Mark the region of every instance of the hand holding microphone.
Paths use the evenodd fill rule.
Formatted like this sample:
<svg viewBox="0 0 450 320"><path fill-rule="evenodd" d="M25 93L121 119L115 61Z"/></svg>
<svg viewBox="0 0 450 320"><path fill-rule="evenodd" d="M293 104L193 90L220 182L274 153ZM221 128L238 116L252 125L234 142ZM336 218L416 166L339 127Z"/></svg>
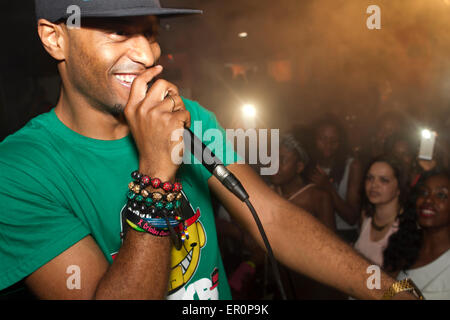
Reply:
<svg viewBox="0 0 450 320"><path fill-rule="evenodd" d="M125 108L124 113L137 146L139 153L139 171L152 176L156 176L166 181L174 181L179 165L172 160L173 149L177 147L181 141L173 141L172 134L176 131L181 132L183 128L183 135L179 138L190 148L190 152L231 192L247 205L256 222L269 256L282 297L286 299L284 289L279 274L278 267L269 242L257 213L251 203L248 194L240 182L208 148L189 130L191 123L190 113L186 109L176 87L172 84L164 80L158 80L148 89L149 83L163 70L160 65L147 70L133 81L129 100Z"/></svg>
<svg viewBox="0 0 450 320"><path fill-rule="evenodd" d="M147 84L162 72L162 66L155 66L145 71L135 79L132 85L129 99L124 111L124 114L127 121L139 152L139 170L151 176L156 176L165 181L173 181L179 166L171 158L173 148L177 146L180 142L171 140L172 134L177 130L190 127L190 114L186 109L176 86L169 82L161 79L156 80L149 89Z"/></svg>

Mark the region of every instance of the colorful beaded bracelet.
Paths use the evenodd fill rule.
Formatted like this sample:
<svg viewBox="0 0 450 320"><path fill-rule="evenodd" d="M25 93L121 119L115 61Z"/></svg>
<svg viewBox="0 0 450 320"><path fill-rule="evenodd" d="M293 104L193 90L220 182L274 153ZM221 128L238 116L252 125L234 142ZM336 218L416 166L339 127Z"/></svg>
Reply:
<svg viewBox="0 0 450 320"><path fill-rule="evenodd" d="M173 220L182 221L182 219L178 212L177 208L170 207L166 205L158 204L154 206L147 206L146 204L135 201L129 200L126 207L128 211L134 212L142 218L160 218L162 215L162 210L167 210L169 217L175 219Z"/></svg>
<svg viewBox="0 0 450 320"><path fill-rule="evenodd" d="M145 198L151 196L153 200L158 201L163 199L164 201L168 202L172 202L176 200L181 200L182 196L181 191L172 192L164 194L163 194L159 192L150 192L146 189L142 189L140 185L135 183L136 182L130 182L128 186L128 189L133 192L137 195L141 195Z"/></svg>
<svg viewBox="0 0 450 320"><path fill-rule="evenodd" d="M163 182L158 178L153 178L153 179L148 176L143 174L138 171L133 171L131 175L132 179L134 179L137 183L138 181L139 186L143 189L151 185L154 189L162 188L164 191L169 192L180 192L182 189L182 185L180 182L176 182L173 184L169 182Z"/></svg>
<svg viewBox="0 0 450 320"><path fill-rule="evenodd" d="M144 205L149 208L163 209L164 208L168 210L172 210L177 209L181 207L181 197L172 196L174 197L162 196L163 195L158 196L154 194L150 196L146 197L140 195L136 195L133 191L129 191L126 198L130 201L134 201L138 204Z"/></svg>

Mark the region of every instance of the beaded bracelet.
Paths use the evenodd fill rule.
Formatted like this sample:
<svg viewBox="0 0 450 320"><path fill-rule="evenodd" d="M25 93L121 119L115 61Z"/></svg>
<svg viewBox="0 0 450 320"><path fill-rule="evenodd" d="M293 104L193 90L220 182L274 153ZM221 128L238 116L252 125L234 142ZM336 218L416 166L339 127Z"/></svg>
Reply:
<svg viewBox="0 0 450 320"><path fill-rule="evenodd" d="M181 191L173 191L169 193L163 194L159 192L149 192L149 191L145 189L141 189L141 186L135 183L135 182L131 182L128 184L129 194L129 198L135 196L131 193L133 193L137 196L141 195L144 199L150 196L154 201L158 201L163 200L167 202L173 202L177 200L181 200L182 196ZM139 201L142 201L142 197L141 200Z"/></svg>
<svg viewBox="0 0 450 320"><path fill-rule="evenodd" d="M127 210L132 212L139 216L139 217L148 219L155 218L157 219L162 217L162 210L168 210L169 217L175 220L179 221L183 220L180 213L178 209L173 209L169 210L164 207L157 207L155 206L149 207L145 204L130 200L129 200L126 206Z"/></svg>
<svg viewBox="0 0 450 320"><path fill-rule="evenodd" d="M164 191L169 192L178 192L182 190L182 185L180 182L176 182L173 184L169 182L163 182L158 178L151 178L147 175L145 175L136 170L132 172L131 176L137 183L138 181L139 186L143 189L151 185L154 189L162 188Z"/></svg>
<svg viewBox="0 0 450 320"><path fill-rule="evenodd" d="M148 207L154 207L158 209L164 208L168 210L178 209L181 205L181 200L182 196L181 192L175 193L162 194L159 192L155 192L151 193L146 190L141 191L137 185L130 183L129 188L127 195L128 200L133 200L137 202L145 204Z"/></svg>

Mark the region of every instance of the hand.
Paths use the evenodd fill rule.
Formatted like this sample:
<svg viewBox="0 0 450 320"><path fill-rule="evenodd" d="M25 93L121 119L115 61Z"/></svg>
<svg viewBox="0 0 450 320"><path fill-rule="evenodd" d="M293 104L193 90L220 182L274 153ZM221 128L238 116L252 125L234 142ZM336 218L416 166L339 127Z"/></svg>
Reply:
<svg viewBox="0 0 450 320"><path fill-rule="evenodd" d="M327 191L332 189L333 187L333 183L332 185L333 180L332 178L328 178L330 177L317 165L313 170L309 177L309 180L316 185L321 188L327 190Z"/></svg>
<svg viewBox="0 0 450 320"><path fill-rule="evenodd" d="M435 159L431 160L428 160L418 159L418 163L421 168L425 171L429 171L433 170L436 166L437 164Z"/></svg>
<svg viewBox="0 0 450 320"><path fill-rule="evenodd" d="M165 181L173 181L179 166L172 158L172 152L174 148L182 143L182 134L178 141L172 141L172 133L179 129L190 128L190 114L186 109L175 85L161 79L156 81L148 91L148 83L162 71L162 66L156 66L147 70L134 79L131 89L130 98L125 108L124 113L139 152L139 171L153 177L157 177Z"/></svg>

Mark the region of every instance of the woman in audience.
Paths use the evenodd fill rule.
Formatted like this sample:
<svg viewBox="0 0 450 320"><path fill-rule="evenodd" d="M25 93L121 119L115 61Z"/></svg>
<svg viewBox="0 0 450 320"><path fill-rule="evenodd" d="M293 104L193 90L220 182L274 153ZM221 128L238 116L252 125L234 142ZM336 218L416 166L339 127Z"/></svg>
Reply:
<svg viewBox="0 0 450 320"><path fill-rule="evenodd" d="M314 184L308 182L304 175L304 170L309 161L309 156L305 148L293 134L288 134L283 136L280 142L279 165L279 171L274 175L269 178L279 194L310 213L332 230L335 231L335 223L332 200L329 194L319 188Z"/></svg>
<svg viewBox="0 0 450 320"><path fill-rule="evenodd" d="M384 267L386 271L390 272L400 280L406 278L411 278L421 291L426 299L450 299L450 204L449 200L450 184L450 172L438 171L426 173L419 182L415 189L412 199L412 203L401 217L398 232L390 237L388 246L384 253Z"/></svg>
<svg viewBox="0 0 450 320"><path fill-rule="evenodd" d="M346 242L351 243L355 241L357 237L357 225L360 215L360 186L362 179L362 169L360 161L351 156L346 136L346 132L338 119L332 115L326 115L318 120L313 126L312 159L308 177L311 182L328 192L331 196L335 213L336 224L337 232Z"/></svg>
<svg viewBox="0 0 450 320"><path fill-rule="evenodd" d="M361 231L358 239L354 247L369 260L375 264L381 266L383 265L383 251L387 246L389 237L398 230L398 220L404 211L404 205L407 198L408 192L407 178L402 170L402 165L397 159L387 156L382 156L373 160L366 173L364 186L365 190L365 195L363 199L363 207L361 221Z"/></svg>
<svg viewBox="0 0 450 320"><path fill-rule="evenodd" d="M280 143L279 165L279 169L278 173L270 178L273 186L279 194L298 206L305 209L313 215L331 230L335 231L335 220L332 200L329 194L308 181L304 175L304 170L309 161L309 156L303 143L299 142L309 135L301 128L297 127L293 133L282 136ZM289 299L337 299L344 298L342 294L333 289L323 285L304 276L292 271L285 267L280 265L280 272L282 281L287 295Z"/></svg>

